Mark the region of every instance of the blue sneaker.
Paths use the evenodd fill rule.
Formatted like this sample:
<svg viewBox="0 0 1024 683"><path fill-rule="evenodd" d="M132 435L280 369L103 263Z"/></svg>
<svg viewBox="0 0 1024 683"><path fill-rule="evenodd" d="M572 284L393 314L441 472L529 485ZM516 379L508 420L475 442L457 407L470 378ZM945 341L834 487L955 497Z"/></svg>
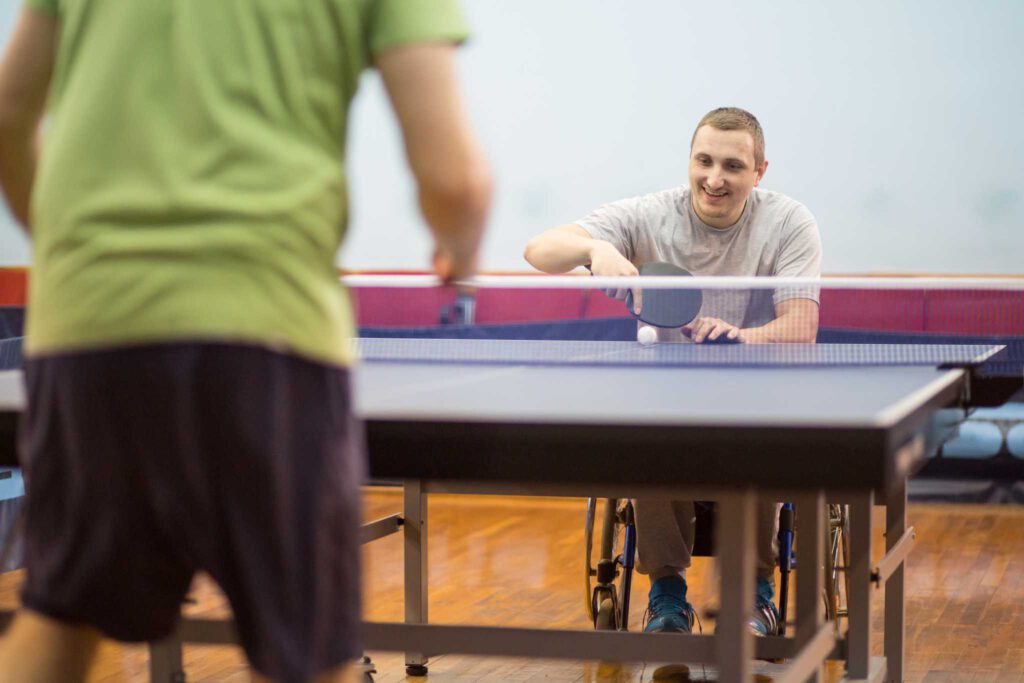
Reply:
<svg viewBox="0 0 1024 683"><path fill-rule="evenodd" d="M652 584L649 594L649 602L645 618L646 623L644 633L664 632L691 633L695 617L694 607L686 600L687 585L680 576L668 576L657 580Z"/></svg>
<svg viewBox="0 0 1024 683"><path fill-rule="evenodd" d="M750 631L756 636L778 635L780 616L774 602L774 584L768 579L757 576L757 591L754 609L747 623Z"/></svg>

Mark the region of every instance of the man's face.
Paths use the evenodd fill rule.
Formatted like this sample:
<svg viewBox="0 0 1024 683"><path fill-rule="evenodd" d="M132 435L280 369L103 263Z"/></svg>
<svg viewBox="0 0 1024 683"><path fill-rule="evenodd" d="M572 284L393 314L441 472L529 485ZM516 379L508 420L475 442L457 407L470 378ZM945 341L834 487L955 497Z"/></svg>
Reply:
<svg viewBox="0 0 1024 683"><path fill-rule="evenodd" d="M689 172L693 208L702 221L712 227L722 229L730 227L737 222L742 214L747 198L763 176L768 163L764 160L759 167L755 165L753 136L747 131L737 130L723 131L704 124L697 132L692 143Z"/></svg>

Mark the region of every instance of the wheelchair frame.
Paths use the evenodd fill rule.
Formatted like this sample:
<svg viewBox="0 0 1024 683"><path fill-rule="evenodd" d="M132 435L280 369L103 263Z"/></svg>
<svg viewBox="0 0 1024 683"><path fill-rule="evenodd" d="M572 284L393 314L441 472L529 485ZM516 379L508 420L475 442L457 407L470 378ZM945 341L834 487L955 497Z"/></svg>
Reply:
<svg viewBox="0 0 1024 683"><path fill-rule="evenodd" d="M595 565L593 551L598 498L588 498L585 525L585 606L587 615L596 630L628 630L630 596L636 549L635 517L631 501L612 498L603 499L600 552ZM840 619L848 616L849 579L847 569L850 557L849 538L849 513L847 505L827 504L827 533L822 598L827 619L835 624L836 633L840 632ZM792 506L786 504L780 514L780 584L778 594L780 618L778 635L785 635L787 626L789 572L795 561L795 555L784 550L792 547ZM707 556L711 554L709 544L700 540L709 538L710 530L697 528L694 556ZM710 522L708 518L698 515L697 526ZM782 536L787 532L791 535L788 544Z"/></svg>

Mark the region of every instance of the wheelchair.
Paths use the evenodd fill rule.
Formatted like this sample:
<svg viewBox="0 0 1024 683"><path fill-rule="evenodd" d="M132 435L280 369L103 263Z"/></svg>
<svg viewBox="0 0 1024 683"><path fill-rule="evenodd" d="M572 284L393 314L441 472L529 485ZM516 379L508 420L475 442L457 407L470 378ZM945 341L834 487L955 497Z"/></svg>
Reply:
<svg viewBox="0 0 1024 683"><path fill-rule="evenodd" d="M594 562L594 534L598 508L598 498L588 498L585 525L585 603L587 615L596 630L628 630L630 595L636 552L636 530L634 509L631 500L604 499L601 521L599 554ZM841 619L847 616L849 549L849 514L847 505L827 504L827 513L823 595L826 619L834 623L838 634ZM785 503L781 508L778 537L780 582L777 595L780 618L778 636L786 633L790 573L795 566L795 554L793 549L795 512L791 504ZM714 551L712 535L714 503L695 502L696 524L693 556L712 556Z"/></svg>

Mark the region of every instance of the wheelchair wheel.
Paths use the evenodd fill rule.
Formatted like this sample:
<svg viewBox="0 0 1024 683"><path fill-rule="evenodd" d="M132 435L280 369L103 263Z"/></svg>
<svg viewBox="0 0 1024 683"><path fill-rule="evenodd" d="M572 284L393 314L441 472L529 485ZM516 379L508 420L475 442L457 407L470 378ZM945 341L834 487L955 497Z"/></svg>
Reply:
<svg viewBox="0 0 1024 683"><path fill-rule="evenodd" d="M585 597L584 604L589 621L594 622L596 618L593 607L592 598L592 580L596 575L596 570L593 565L593 530L596 513L597 498L588 498L585 522L584 538L585 542L585 561L584 565L585 575Z"/></svg>
<svg viewBox="0 0 1024 683"><path fill-rule="evenodd" d="M847 597L849 593L849 524L848 505L829 504L828 509L828 532L825 562L825 591L824 598L827 619L835 622L838 631L838 619L847 616Z"/></svg>
<svg viewBox="0 0 1024 683"><path fill-rule="evenodd" d="M616 606L612 598L604 598L598 608L595 620L594 619L595 630L604 631L611 631L618 630L618 616Z"/></svg>
<svg viewBox="0 0 1024 683"><path fill-rule="evenodd" d="M589 498L587 505L584 534L585 538L585 606L588 619L597 627L600 608L606 599L610 599L614 615L613 622L617 628L620 621L618 610L619 602L614 594L614 582L620 573L614 561L618 551L620 533L622 526L618 499L605 499L603 505L598 557L594 557L594 538L597 515L597 499Z"/></svg>

